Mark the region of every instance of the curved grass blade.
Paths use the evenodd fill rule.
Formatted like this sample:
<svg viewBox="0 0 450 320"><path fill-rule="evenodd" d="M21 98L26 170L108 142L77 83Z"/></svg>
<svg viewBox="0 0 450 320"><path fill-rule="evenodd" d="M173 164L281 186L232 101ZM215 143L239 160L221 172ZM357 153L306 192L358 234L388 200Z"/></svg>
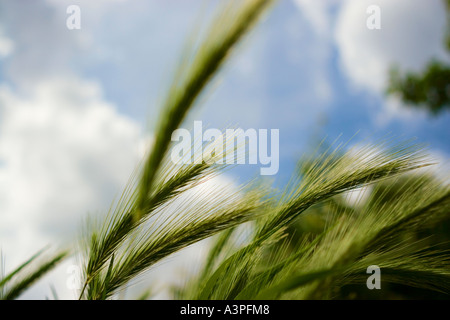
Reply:
<svg viewBox="0 0 450 320"><path fill-rule="evenodd" d="M12 285L5 291L3 298L5 300L11 300L15 299L21 295L22 293L43 276L57 266L62 260L68 256L68 252L62 252L57 254L52 258L40 263L31 270L29 271L19 279L15 280ZM15 277L21 274L20 273L16 273Z"/></svg>

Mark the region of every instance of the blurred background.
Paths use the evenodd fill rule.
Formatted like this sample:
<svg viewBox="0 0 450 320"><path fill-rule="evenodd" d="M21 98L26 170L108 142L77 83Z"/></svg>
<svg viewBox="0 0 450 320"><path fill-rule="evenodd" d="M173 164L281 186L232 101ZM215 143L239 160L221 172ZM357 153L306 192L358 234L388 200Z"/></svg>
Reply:
<svg viewBox="0 0 450 320"><path fill-rule="evenodd" d="M0 1L0 247L5 258L6 270L11 270L45 245L63 245L77 239L86 214L106 213L112 200L118 196L152 136L159 109L187 40L201 23L211 18L222 1L98 0L94 1L60 0ZM194 120L202 120L207 126L221 129L230 127L280 130L280 171L270 178L279 187L288 181L298 159L325 138L332 142L339 137L344 142L374 141L388 135L427 144L429 153L442 165L448 167L450 154L449 71L448 0L281 0L239 48L186 124L189 128ZM68 267L76 261L68 261L26 294L22 298L41 299L50 295L52 284L60 298L71 299L77 295L66 286ZM228 171L221 179L241 183L259 174L259 166L248 165ZM67 29L66 21L70 15L66 11L69 5L79 5L82 29ZM366 25L372 14L366 11L371 4L380 8L380 29L370 29ZM173 281L179 269L176 258L168 264L173 272L159 273L160 282ZM202 256L202 247L196 246L188 254Z"/></svg>

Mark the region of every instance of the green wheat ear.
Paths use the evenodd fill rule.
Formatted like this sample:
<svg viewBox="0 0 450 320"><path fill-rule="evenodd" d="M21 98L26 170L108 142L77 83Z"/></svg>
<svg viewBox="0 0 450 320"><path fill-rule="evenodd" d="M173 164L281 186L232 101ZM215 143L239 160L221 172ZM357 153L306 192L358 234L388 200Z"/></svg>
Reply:
<svg viewBox="0 0 450 320"><path fill-rule="evenodd" d="M236 194L228 194L228 200L217 197L215 205L181 213L162 221L159 212L164 205L176 198L194 184L211 176L219 168L205 163L197 165L173 168L165 160L170 145L172 132L179 127L198 98L227 60L232 50L257 21L260 16L274 1L268 0L230 1L221 11L192 52L185 52L179 69L163 104L155 135L155 140L149 156L144 162L142 170L125 191L117 207L110 214L106 220L100 223L101 228L87 232L89 238L85 243L87 253L84 271L84 285L80 298L96 299L107 298L122 288L132 279L166 256L191 244L226 229L254 218L255 212L261 205L260 197L253 191L243 200ZM141 229L149 221L159 226L150 233ZM114 254L116 260L110 262Z"/></svg>
<svg viewBox="0 0 450 320"><path fill-rule="evenodd" d="M186 53L172 86L167 95L157 127L155 135L155 140L151 154L145 164L139 184L140 191L137 200L136 218L138 221L145 212L142 208L153 186L155 177L170 143L172 134L181 124L198 97L211 81L226 61L231 51L256 22L265 9L275 1L269 0L250 0L248 1L232 1L223 8L206 33L205 39L203 39L193 53Z"/></svg>
<svg viewBox="0 0 450 320"><path fill-rule="evenodd" d="M185 52L180 68L164 102L156 132L156 139L150 154L145 160L141 170L136 172L121 198L103 221L86 229L83 286L79 299L109 299L125 288L134 280L169 255L199 241L222 232L213 246L199 275L183 287L174 289L177 297L193 299L223 299L332 298L336 289L349 283L360 281L360 275L366 264L379 264L388 270L390 280L420 286L419 282L409 279L408 275L424 275L424 287L447 289L442 283L448 279L448 252L427 250L421 241L411 241L410 230L421 230L424 215L435 219L448 213L448 187L424 178L416 179L394 205L373 201L357 209L351 208L339 199L345 192L385 181L430 164L420 148L408 142L398 143L387 141L357 149L346 150L340 147L313 156L301 166L298 175L282 194L259 187L252 188L242 187L235 190L209 190L207 200L199 199L188 192L214 176L223 168L206 163L178 166L171 163L168 154L172 132L180 126L200 95L223 65L232 49L273 1L252 1L232 2L217 18L193 52ZM298 219L307 214L323 215L327 225L315 236L305 236L292 248L288 231ZM236 227L247 222L253 223L245 240L236 241ZM327 212L317 211L319 207L325 208Z"/></svg>
<svg viewBox="0 0 450 320"><path fill-rule="evenodd" d="M419 174L409 176L404 174L428 164L421 150L407 144L366 146L356 152L337 150L315 156L308 163L297 183L287 188L281 196L272 196L276 200L266 209L267 213L258 223L246 243L234 245L234 249L224 256L219 253L225 242L233 243L233 239L226 233L219 237L210 254L221 260L212 271L210 256L202 272L185 285L174 289L177 296L186 299L332 299L342 287L352 284L364 284L367 277L366 268L371 265L380 265L384 283L398 283L408 286L440 291L450 295L450 256L448 250L439 249L438 244L431 245L427 238L417 238L420 233L449 218L450 206L450 186L429 175ZM327 223L319 233L305 235L300 242L293 243L287 232L299 215L321 215ZM356 207L351 207L340 199L345 191L370 184L374 186L370 198ZM394 196L394 201L387 196Z"/></svg>

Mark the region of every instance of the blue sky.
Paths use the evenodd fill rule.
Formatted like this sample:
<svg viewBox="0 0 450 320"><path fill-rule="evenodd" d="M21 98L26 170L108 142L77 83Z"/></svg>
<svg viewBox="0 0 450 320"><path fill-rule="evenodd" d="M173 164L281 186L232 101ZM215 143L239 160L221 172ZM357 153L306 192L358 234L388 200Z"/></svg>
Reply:
<svg viewBox="0 0 450 320"><path fill-rule="evenodd" d="M103 211L123 186L150 139L158 111L186 39L199 21L207 21L219 1L181 0L159 1L128 0L68 1L61 0L10 1L0 3L0 244L12 267L48 243L67 235L74 236L85 213ZM440 0L281 0L237 50L184 126L191 127L193 120L202 120L211 127L222 129L228 126L280 130L280 172L273 178L279 186L288 179L298 158L326 135L331 142L341 134L344 142L359 132L355 142L367 138L375 140L388 134L427 143L433 156L447 165L450 152L449 111L434 118L422 111L408 108L395 97L384 96L388 68L395 64L406 70L421 70L431 57L449 61L442 47L445 24L444 6ZM373 3L381 8L381 30L368 30L366 8ZM81 30L68 30L66 7L78 4L81 10ZM242 181L257 174L259 166L245 166L227 174Z"/></svg>

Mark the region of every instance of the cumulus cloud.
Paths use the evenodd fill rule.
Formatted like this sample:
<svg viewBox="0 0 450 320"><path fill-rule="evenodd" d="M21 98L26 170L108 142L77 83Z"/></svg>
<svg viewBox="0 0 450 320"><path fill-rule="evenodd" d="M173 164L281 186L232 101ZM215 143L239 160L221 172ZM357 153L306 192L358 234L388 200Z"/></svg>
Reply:
<svg viewBox="0 0 450 320"><path fill-rule="evenodd" d="M341 8L338 17L335 36L336 42L339 49L341 66L355 84L376 90L381 90L385 87L388 68L393 64L397 64L401 67L414 70L420 70L430 58L441 56L443 52L443 43L446 19L443 2L439 0L422 1L418 0L399 0L395 1L383 0L346 0ZM370 5L378 5L381 11L381 30L371 30L367 28L366 21L369 16L366 11Z"/></svg>
<svg viewBox="0 0 450 320"><path fill-rule="evenodd" d="M401 118L408 121L419 121L427 115L423 112L415 110L411 112L397 96L391 96L384 100L385 90L388 84L389 71L392 66L398 66L401 70L416 71L421 71L430 60L434 58L449 61L443 45L446 22L445 6L442 0L431 0L426 2L419 0L345 0L341 1L331 0L318 1L298 0L293 0L309 23L317 38L321 39L318 54L326 58L319 64L314 64L320 75L320 66L330 60L333 44L336 49L339 67L342 73L349 81L351 90L364 90L371 98L383 101L381 111L373 116L375 125L379 127L387 125L393 118ZM370 30L367 26L367 20L373 12L367 11L370 6L378 6L381 14L381 29Z"/></svg>
<svg viewBox="0 0 450 320"><path fill-rule="evenodd" d="M386 88L390 67L396 65L402 70L420 71L431 58L448 59L444 53L443 44L446 20L444 4L441 0L422 1L418 0L398 0L394 1L386 0L346 0L339 9L335 30L335 41L339 54L341 68L355 88L363 89L375 94L382 94ZM391 118L410 114L401 104L398 99L388 99L385 104L383 115L377 118L377 122L382 125ZM370 30L365 23L370 15L366 11L371 4L380 7L381 29Z"/></svg>
<svg viewBox="0 0 450 320"><path fill-rule="evenodd" d="M113 105L103 100L100 87L97 83L70 79L58 78L41 82L27 95L20 95L4 84L0 88L0 242L10 267L18 264L34 252L50 243L60 243L71 240L79 227L81 220L88 212L105 211L113 197L120 193L131 172L137 164L143 139L140 128L135 122L119 114Z"/></svg>

